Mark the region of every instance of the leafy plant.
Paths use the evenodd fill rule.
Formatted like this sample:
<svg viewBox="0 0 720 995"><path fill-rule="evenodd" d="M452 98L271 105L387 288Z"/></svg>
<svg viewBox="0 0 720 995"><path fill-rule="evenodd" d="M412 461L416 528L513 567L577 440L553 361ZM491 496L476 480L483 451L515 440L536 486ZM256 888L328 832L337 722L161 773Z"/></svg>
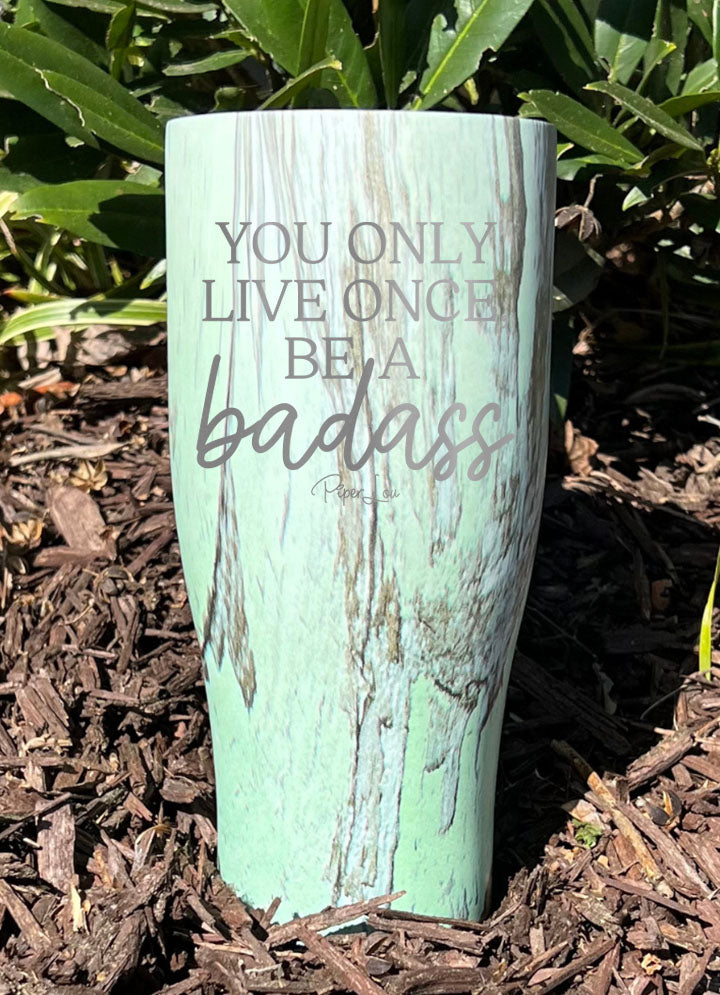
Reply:
<svg viewBox="0 0 720 995"><path fill-rule="evenodd" d="M616 333L617 318L642 313L642 331L634 345L680 360L718 355L706 332L720 302L720 209L716 194L720 163L718 148L720 4L708 0L377 0L151 0L14 0L0 21L0 117L4 152L0 161L0 258L15 315L0 326L1 343L39 332L42 314L19 323L17 311L61 301L146 301L163 295L163 211L163 127L170 118L189 114L295 107L388 108L543 117L558 128L559 214L555 305L562 334L571 338L587 322ZM603 303L617 301L610 315Z"/></svg>
<svg viewBox="0 0 720 995"><path fill-rule="evenodd" d="M597 844L603 833L602 829L590 822L584 822L574 817L571 821L574 831L575 841L581 846L587 849L593 849Z"/></svg>

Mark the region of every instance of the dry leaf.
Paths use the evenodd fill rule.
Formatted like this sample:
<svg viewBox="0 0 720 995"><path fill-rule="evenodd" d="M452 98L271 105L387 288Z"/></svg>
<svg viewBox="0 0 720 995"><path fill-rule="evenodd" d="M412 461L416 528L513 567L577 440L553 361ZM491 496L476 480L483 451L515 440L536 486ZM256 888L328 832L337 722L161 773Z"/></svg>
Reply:
<svg viewBox="0 0 720 995"><path fill-rule="evenodd" d="M567 421L565 427L565 447L569 465L574 475L582 477L588 476L592 471L591 459L597 452L599 447L595 441L576 432L571 422Z"/></svg>
<svg viewBox="0 0 720 995"><path fill-rule="evenodd" d="M95 491L101 491L107 483L108 479L108 475L106 471L104 461L101 459L94 465L87 460L83 460L79 461L78 465L71 473L68 478L68 483L86 492Z"/></svg>
<svg viewBox="0 0 720 995"><path fill-rule="evenodd" d="M643 958L641 964L642 969L647 975L651 975L662 970L662 963L657 956L651 953L647 953Z"/></svg>
<svg viewBox="0 0 720 995"><path fill-rule="evenodd" d="M602 231L600 223L594 214L588 207L583 205L573 204L557 210L555 216L555 227L559 229L576 229L579 241L586 242L598 238Z"/></svg>
<svg viewBox="0 0 720 995"><path fill-rule="evenodd" d="M11 525L9 532L5 530L5 535L11 545L17 549L28 549L35 548L39 543L42 535L43 527L43 523L41 519L27 519L26 521L16 522Z"/></svg>

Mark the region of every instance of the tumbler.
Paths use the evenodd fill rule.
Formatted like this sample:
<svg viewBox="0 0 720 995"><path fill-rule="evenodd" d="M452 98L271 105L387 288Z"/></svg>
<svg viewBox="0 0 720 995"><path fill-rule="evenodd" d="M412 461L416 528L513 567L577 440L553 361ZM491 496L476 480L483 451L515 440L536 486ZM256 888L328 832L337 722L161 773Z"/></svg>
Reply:
<svg viewBox="0 0 720 995"><path fill-rule="evenodd" d="M397 908L437 915L476 919L486 903L491 870L495 781L507 678L531 573L541 507L548 421L549 348L556 139L553 127L531 119L439 112L309 109L212 114L171 120L167 130L167 222L170 422L173 495L187 592L203 656L217 786L218 854L221 875L249 905L265 907L278 895L285 918L402 889Z"/></svg>

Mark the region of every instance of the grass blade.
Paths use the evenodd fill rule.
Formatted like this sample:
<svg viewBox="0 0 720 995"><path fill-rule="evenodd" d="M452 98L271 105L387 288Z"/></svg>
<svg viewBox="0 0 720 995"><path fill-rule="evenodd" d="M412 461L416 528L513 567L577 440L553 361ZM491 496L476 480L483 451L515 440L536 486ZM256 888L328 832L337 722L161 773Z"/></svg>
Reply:
<svg viewBox="0 0 720 995"><path fill-rule="evenodd" d="M700 632L699 647L699 671L709 676L712 662L712 620L717 583L720 576L720 550L718 550L713 581L711 585L707 601L703 613Z"/></svg>
<svg viewBox="0 0 720 995"><path fill-rule="evenodd" d="M46 328L69 327L78 329L98 323L122 326L148 326L166 321L166 302L146 299L111 299L106 300L64 299L39 304L17 312L0 326L0 346L4 346L25 335L34 333Z"/></svg>

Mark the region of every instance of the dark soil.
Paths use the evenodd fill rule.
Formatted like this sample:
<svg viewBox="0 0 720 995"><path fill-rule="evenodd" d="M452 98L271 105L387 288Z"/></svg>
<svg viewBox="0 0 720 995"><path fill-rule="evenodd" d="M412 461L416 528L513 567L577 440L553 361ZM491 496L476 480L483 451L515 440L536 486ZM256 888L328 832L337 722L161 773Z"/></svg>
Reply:
<svg viewBox="0 0 720 995"><path fill-rule="evenodd" d="M212 757L199 657L183 583L174 526L167 440L166 382L158 356L128 359L129 369L30 379L14 397L5 394L0 462L0 993L37 995L95 993L188 995L256 992L438 993L582 992L586 995L693 994L720 990L720 904L713 899L720 886L720 667L708 679L697 676L699 625L714 570L720 515L720 391L715 374L618 362L584 342L578 347L567 431L554 429L538 556L511 682L501 754L494 906L484 923L452 922L392 912L382 900L287 922L270 894L266 910L245 909L216 875ZM322 930L365 915L368 931L324 938Z"/></svg>

